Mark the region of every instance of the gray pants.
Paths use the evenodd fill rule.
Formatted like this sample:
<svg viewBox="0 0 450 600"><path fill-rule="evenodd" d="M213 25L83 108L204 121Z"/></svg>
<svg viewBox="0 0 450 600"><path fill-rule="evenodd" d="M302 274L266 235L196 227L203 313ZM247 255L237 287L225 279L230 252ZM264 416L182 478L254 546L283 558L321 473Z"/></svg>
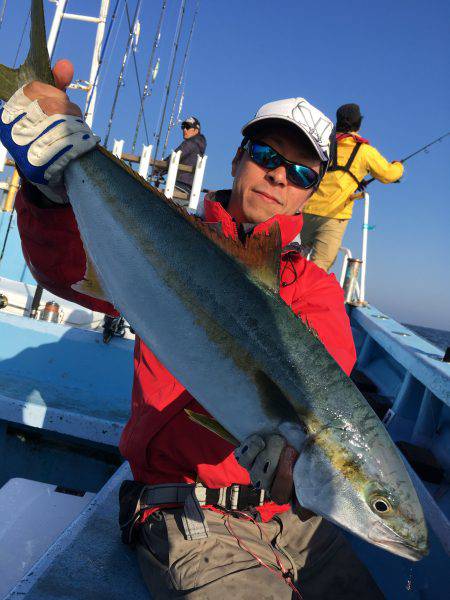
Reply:
<svg viewBox="0 0 450 600"><path fill-rule="evenodd" d="M304 600L380 600L384 597L341 533L332 525L316 516L303 520L290 511L277 516L269 522L256 524L237 517L229 517L228 524L234 535L227 528L227 519L222 515L209 510L205 510L209 533L208 538L193 541L185 539L181 522L182 509L168 509L152 515L140 529L140 541L137 547L138 559L143 576L154 600L181 598L196 600L246 600L265 599L288 600L296 597L285 582L255 559L246 548L272 568L278 570L271 546L275 549L284 566L290 573ZM264 533L263 538L259 526Z"/></svg>

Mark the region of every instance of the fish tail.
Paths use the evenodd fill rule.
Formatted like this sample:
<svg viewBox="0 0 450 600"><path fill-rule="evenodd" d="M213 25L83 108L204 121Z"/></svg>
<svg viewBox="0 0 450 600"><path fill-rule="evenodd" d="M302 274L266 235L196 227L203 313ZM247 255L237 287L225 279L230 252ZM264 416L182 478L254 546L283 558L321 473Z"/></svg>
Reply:
<svg viewBox="0 0 450 600"><path fill-rule="evenodd" d="M50 61L47 48L44 13L42 0L32 0L31 11L30 46L28 55L23 65L15 70L0 64L0 99L6 101L22 86L34 80L54 85L54 81L50 65Z"/></svg>

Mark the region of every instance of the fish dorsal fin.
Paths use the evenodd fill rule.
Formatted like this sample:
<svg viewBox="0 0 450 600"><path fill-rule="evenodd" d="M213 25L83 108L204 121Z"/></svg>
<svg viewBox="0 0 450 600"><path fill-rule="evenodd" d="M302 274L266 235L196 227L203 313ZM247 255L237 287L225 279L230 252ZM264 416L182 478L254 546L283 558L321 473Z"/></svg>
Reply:
<svg viewBox="0 0 450 600"><path fill-rule="evenodd" d="M35 80L54 85L54 80L50 66L46 38L44 12L42 0L32 0L31 5L30 48L27 57L23 65L17 69L12 69L0 64L0 99L6 101L23 85Z"/></svg>
<svg viewBox="0 0 450 600"><path fill-rule="evenodd" d="M244 242L223 235L216 225L203 222L199 217L187 216L198 230L226 253L242 265L257 279L274 293L279 293L280 282L281 236L279 225L275 222L266 233L246 237Z"/></svg>
<svg viewBox="0 0 450 600"><path fill-rule="evenodd" d="M246 268L250 274L275 293L279 293L280 279L280 266L282 246L281 235L278 223L274 222L267 233L247 236L244 242L223 235L221 225L217 223L208 224L199 217L191 214L152 186L134 170L103 147L98 145L98 150L105 156L117 164L131 176L152 192L154 196L162 200L200 232L228 255Z"/></svg>

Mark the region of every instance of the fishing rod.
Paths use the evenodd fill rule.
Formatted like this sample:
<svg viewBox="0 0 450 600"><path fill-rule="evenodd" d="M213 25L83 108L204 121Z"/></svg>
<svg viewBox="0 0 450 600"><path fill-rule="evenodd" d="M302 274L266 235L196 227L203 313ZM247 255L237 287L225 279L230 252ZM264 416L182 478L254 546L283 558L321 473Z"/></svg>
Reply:
<svg viewBox="0 0 450 600"><path fill-rule="evenodd" d="M165 94L162 108L161 106L159 128L155 137L156 147L154 155L155 159L157 158L161 137L162 130L169 97L177 53L178 53L179 42L181 37L182 25L184 19L186 4L186 0L181 0L179 15L174 38L170 68L165 87ZM153 176L155 168L153 164L152 175Z"/></svg>
<svg viewBox="0 0 450 600"><path fill-rule="evenodd" d="M141 107L142 109L142 96L141 85L137 63L136 58L136 54L139 36L140 34L140 28L139 21L137 21L138 28L135 32L132 55L133 57L133 62L136 80ZM144 127L146 136L147 144L149 143L149 137L146 119L145 115L143 112ZM129 27L131 26L128 8L128 4L127 0L125 0L126 14Z"/></svg>
<svg viewBox="0 0 450 600"><path fill-rule="evenodd" d="M425 152L429 148L435 144L442 141L446 137L450 135L450 131L429 143L397 162L405 163L406 161L420 153ZM363 190L371 183L377 179L373 177L369 179L361 182L360 186Z"/></svg>
<svg viewBox="0 0 450 600"><path fill-rule="evenodd" d="M142 0L138 0L135 10L132 23L129 29L129 33L125 51L123 58L121 67L118 78L110 115L107 130L105 136L104 145L106 148L108 142L117 103L120 89L123 84L124 73L128 59L129 52L132 47L135 33L135 29L139 14Z"/></svg>
<svg viewBox="0 0 450 600"><path fill-rule="evenodd" d="M113 11L108 29L106 35L105 39L99 59L97 70L88 98L84 114L85 119L87 115L88 115L93 95L92 91L95 89L103 63L104 58L109 41L110 35L115 21L120 0L116 0L116 3Z"/></svg>
<svg viewBox="0 0 450 600"><path fill-rule="evenodd" d="M134 153L135 148L142 118L144 114L144 103L147 98L151 96L153 90L153 86L159 69L159 58L156 64L153 68L153 63L156 51L159 45L163 21L167 3L166 0L163 0L156 32L151 52L143 90L140 102L140 106L132 146L132 153Z"/></svg>
<svg viewBox="0 0 450 600"><path fill-rule="evenodd" d="M5 11L6 9L7 0L4 0L2 8L0 14L0 30L1 28L3 23Z"/></svg>
<svg viewBox="0 0 450 600"><path fill-rule="evenodd" d="M166 136L162 153L164 157L167 148L171 131L175 124L175 109L182 84L184 84L185 74L187 64L189 56L191 42L199 10L200 0L197 0L196 6L190 30L186 46L185 52L174 98L169 122ZM183 92L180 102L178 116L180 115L182 103L184 99L184 87Z"/></svg>

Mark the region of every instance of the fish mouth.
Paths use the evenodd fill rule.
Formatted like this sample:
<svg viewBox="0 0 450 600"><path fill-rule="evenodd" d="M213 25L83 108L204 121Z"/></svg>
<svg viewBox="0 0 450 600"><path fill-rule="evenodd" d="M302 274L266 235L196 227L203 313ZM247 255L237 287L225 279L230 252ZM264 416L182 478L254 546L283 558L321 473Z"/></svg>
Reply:
<svg viewBox="0 0 450 600"><path fill-rule="evenodd" d="M429 550L427 542L418 543L414 545L397 534L391 529L377 523L370 531L368 536L371 541L378 546L395 554L416 562L426 556L429 552Z"/></svg>

